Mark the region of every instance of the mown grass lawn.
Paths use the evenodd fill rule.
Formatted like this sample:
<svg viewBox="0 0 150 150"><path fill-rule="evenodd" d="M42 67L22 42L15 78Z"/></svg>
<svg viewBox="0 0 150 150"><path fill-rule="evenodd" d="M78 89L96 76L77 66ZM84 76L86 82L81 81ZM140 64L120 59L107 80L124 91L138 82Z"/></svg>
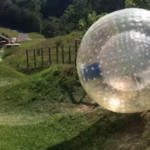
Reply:
<svg viewBox="0 0 150 150"><path fill-rule="evenodd" d="M140 130L140 128L133 129L134 133L132 133L129 128L133 126L130 125L136 122L138 123L143 120L137 115L121 115L98 109L90 111L86 111L83 113L74 111L77 109L70 109L70 112L66 113L66 112L58 114L53 115L49 114L49 117L45 117L45 119L43 114L43 120L41 120L35 124L34 122L31 123L25 119L24 124L19 124L20 122L18 120L18 124L6 123L4 125L0 125L0 149L3 150L62 150L110 150L111 147L113 148L111 150L116 150L118 146L125 143L116 143L113 140L112 137L115 133L117 138L118 136L121 139L127 138L121 136L122 132L122 129L126 130L128 138L133 137L138 133L134 132ZM30 119L32 118L33 120L38 119L34 115L28 114ZM133 143L131 142L129 146L127 140L126 143L131 149ZM144 143L139 143L140 147L141 145L144 149ZM116 142L119 139L115 138ZM116 144L113 146L113 141ZM37 115L41 115L38 112ZM142 136L141 132L140 134L141 138ZM10 121L11 123L11 118Z"/></svg>
<svg viewBox="0 0 150 150"><path fill-rule="evenodd" d="M76 136L87 127L86 123L85 122L85 117L81 115L77 114L65 114L67 115L53 116L49 117L49 118L42 122L41 123L25 125L0 125L0 149L3 150L43 150L47 148L55 145L65 141L71 139Z"/></svg>

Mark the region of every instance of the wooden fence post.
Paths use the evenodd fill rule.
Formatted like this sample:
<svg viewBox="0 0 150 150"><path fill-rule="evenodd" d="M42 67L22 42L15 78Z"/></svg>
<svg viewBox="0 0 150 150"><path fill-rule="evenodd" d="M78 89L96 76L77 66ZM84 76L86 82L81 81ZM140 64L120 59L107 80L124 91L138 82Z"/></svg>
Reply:
<svg viewBox="0 0 150 150"><path fill-rule="evenodd" d="M62 46L62 62L64 65L64 46Z"/></svg>
<svg viewBox="0 0 150 150"><path fill-rule="evenodd" d="M34 60L34 67L36 67L36 55L35 50L33 50Z"/></svg>
<svg viewBox="0 0 150 150"><path fill-rule="evenodd" d="M43 49L41 47L41 56L42 66L42 68L44 64L43 61Z"/></svg>
<svg viewBox="0 0 150 150"><path fill-rule="evenodd" d="M51 65L51 48L49 48L49 65Z"/></svg>
<svg viewBox="0 0 150 150"><path fill-rule="evenodd" d="M75 44L75 67L76 65L77 54L78 46L78 41L76 39Z"/></svg>
<svg viewBox="0 0 150 150"><path fill-rule="evenodd" d="M71 47L69 45L69 64L71 64Z"/></svg>
<svg viewBox="0 0 150 150"><path fill-rule="evenodd" d="M27 68L29 68L29 61L28 50L26 50L27 63Z"/></svg>
<svg viewBox="0 0 150 150"><path fill-rule="evenodd" d="M37 55L40 56L40 49L38 47L37 51Z"/></svg>
<svg viewBox="0 0 150 150"><path fill-rule="evenodd" d="M58 47L56 47L56 62L58 65Z"/></svg>

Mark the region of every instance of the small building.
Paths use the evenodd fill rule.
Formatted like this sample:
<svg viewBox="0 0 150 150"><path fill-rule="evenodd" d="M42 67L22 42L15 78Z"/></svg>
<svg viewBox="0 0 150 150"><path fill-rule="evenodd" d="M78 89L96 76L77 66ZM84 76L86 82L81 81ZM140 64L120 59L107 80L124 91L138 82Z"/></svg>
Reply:
<svg viewBox="0 0 150 150"><path fill-rule="evenodd" d="M19 44L16 37L10 38L10 39L0 34L0 47L7 46L11 47L12 46L20 46L20 42Z"/></svg>
<svg viewBox="0 0 150 150"><path fill-rule="evenodd" d="M2 46L6 44L10 43L10 42L9 38L6 37L0 34L0 46Z"/></svg>

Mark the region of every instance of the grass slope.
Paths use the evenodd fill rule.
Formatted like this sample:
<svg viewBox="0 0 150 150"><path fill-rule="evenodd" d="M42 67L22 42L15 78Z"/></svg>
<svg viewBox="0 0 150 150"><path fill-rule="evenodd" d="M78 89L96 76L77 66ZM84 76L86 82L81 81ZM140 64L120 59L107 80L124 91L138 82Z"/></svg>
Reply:
<svg viewBox="0 0 150 150"><path fill-rule="evenodd" d="M9 126L4 125L6 126L1 125L0 128L0 137L1 141L0 148L2 150L40 150L48 148L49 146L53 146L60 143L70 139L76 136L88 126L83 122L86 122L84 115L76 114L71 113L71 114L60 115L56 117L57 116L52 116L50 119L35 125Z"/></svg>
<svg viewBox="0 0 150 150"><path fill-rule="evenodd" d="M25 77L25 75L16 71L13 69L7 66L1 65L0 64L0 68L1 72L0 70L0 75L1 79L3 77L8 77L12 78L21 79L24 77Z"/></svg>
<svg viewBox="0 0 150 150"><path fill-rule="evenodd" d="M0 149L5 150L76 150L148 150L150 133L149 126L150 114L148 113L130 115L118 114L107 111L99 107L96 107L90 103L90 100L87 96L84 101L89 105L83 105L82 103L78 103L84 92L77 78L76 71L70 72L70 66L55 66L35 74L27 77L11 69L4 66L0 66L1 71L0 76L3 77L20 78L21 80L15 84L7 84L2 88L0 88Z"/></svg>
<svg viewBox="0 0 150 150"><path fill-rule="evenodd" d="M35 41L26 41L22 43L21 44L20 46L12 47L5 47L4 50L3 55L3 59L4 59L9 56L14 54L13 58L14 57L17 56L19 57L21 55L25 56L25 51L28 49L34 48L34 47L41 42L37 41L33 40Z"/></svg>
<svg viewBox="0 0 150 150"><path fill-rule="evenodd" d="M76 71L70 72L71 66L54 66L43 71L33 74L35 75L26 76L8 67L0 65L1 70L0 75L1 80L0 83L6 78L5 83L0 88L0 150L75 150L150 150L150 130L149 126L150 122L150 113L146 112L141 114L135 114L129 115L113 113L105 110L100 107L95 107L87 95L84 100L84 106L80 99L83 97L84 91L79 83ZM32 45L35 49L39 43L32 44L26 43L22 49L18 49L18 54L14 53L10 56L6 57L3 64L7 64L7 65L22 71L24 67L22 67L25 61L25 57L22 52L23 52ZM48 40L39 44L43 44L47 47L50 42L52 46L57 43L60 37L56 37L56 38ZM71 34L64 37L63 42L69 45L74 37ZM65 39L71 39L69 42ZM18 82L10 82L13 80Z"/></svg>
<svg viewBox="0 0 150 150"><path fill-rule="evenodd" d="M74 107L70 99L66 93L64 93L71 89L72 85L79 86L75 74L68 74L67 80L61 81L63 76L69 68L67 66L64 68L60 66L56 66L36 74L28 78L21 74L7 67L1 65L0 67L1 71L0 76L2 78L7 77L16 78L21 80L15 84L6 84L4 88L0 87L0 138L1 140L0 149L15 150L31 149L36 150L49 147L49 145L54 145L65 140L65 139L69 139L75 136L86 126L82 122L83 116L77 113L73 113L72 110ZM74 126L74 130L70 128L70 131L66 127ZM56 132L59 128L60 132ZM68 132L72 133L68 136ZM78 124L74 125L76 121ZM77 116L82 116L81 118Z"/></svg>
<svg viewBox="0 0 150 150"><path fill-rule="evenodd" d="M45 38L44 35L37 33L29 33L29 38L34 39L44 39Z"/></svg>
<svg viewBox="0 0 150 150"><path fill-rule="evenodd" d="M61 56L61 46L64 45L64 51L68 53L66 54L65 55L65 62L67 62L69 56L68 55L69 45L72 46L72 61L74 61L74 56L75 44L74 39L81 36L83 34L80 32L72 32L72 33L67 35L53 38L45 40L38 40L28 41L24 43L19 47L15 47L7 49L5 51L3 55L4 61L3 59L3 64L10 66L15 69L22 72L26 72L27 65L26 60L27 62L26 54L26 50L43 48L44 51L45 49L44 58L44 64L47 65L48 63L48 47L53 47L51 50L53 57L52 56L52 61L55 65L56 61L56 56L53 55L56 55L56 45L59 46L59 52ZM29 59L30 67L32 68L34 64L33 59L33 51L30 51L29 54ZM37 65L37 66L41 66L41 56L38 56L36 61ZM63 57L59 56L59 62L62 62L61 58Z"/></svg>
<svg viewBox="0 0 150 150"><path fill-rule="evenodd" d="M18 82L23 79L25 79L26 76L16 71L11 68L6 66L0 65L0 71L1 69L0 74L0 87L6 86L6 85Z"/></svg>
<svg viewBox="0 0 150 150"><path fill-rule="evenodd" d="M19 33L13 30L7 28L1 27L0 28L0 34L4 33L5 34L9 36L10 37L18 37ZM29 33L29 38L34 39L44 39L45 38L42 34L36 33L32 32L34 33Z"/></svg>
<svg viewBox="0 0 150 150"><path fill-rule="evenodd" d="M3 57L2 55L3 60L2 64L6 65L18 70L18 71L23 72L25 69L26 71L27 65L26 50L31 49L36 47L36 45L38 45L43 41L34 40L32 41L27 41L22 43L21 46L17 47L4 48Z"/></svg>
<svg viewBox="0 0 150 150"><path fill-rule="evenodd" d="M78 31L74 32L73 32L69 34L63 36L59 36L52 38L48 39L40 45L44 48L45 47L53 47L60 46L64 45L66 47L70 46L74 47L75 45L74 39L75 40L77 38L82 38L83 34L82 32L76 32Z"/></svg>
<svg viewBox="0 0 150 150"><path fill-rule="evenodd" d="M1 89L0 96L1 97L0 112L10 111L21 112L19 111L44 112L49 112L53 111L53 107L55 107L55 103L63 102L70 103L77 103L77 102L81 97L80 92L84 94L84 92L78 80L77 81L77 76L76 71L73 72L67 75L66 74L71 68L67 66L63 67L64 66L55 66L41 72L31 76L25 78L25 80L22 79L20 83L13 85L6 86L5 88ZM7 72L5 71L3 76L6 77L5 73L10 74L11 78L13 78L13 72L9 69L8 68ZM77 89L81 89L76 96ZM16 78L19 79L19 78L16 73Z"/></svg>
<svg viewBox="0 0 150 150"><path fill-rule="evenodd" d="M1 27L0 28L0 34L4 33L5 34L9 36L10 37L18 37L18 33L17 32L10 29L5 28Z"/></svg>

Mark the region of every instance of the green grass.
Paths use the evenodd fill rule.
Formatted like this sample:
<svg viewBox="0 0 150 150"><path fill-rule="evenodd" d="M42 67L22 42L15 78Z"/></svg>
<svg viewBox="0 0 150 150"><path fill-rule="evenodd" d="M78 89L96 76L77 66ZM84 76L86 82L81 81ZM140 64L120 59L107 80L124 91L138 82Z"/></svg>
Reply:
<svg viewBox="0 0 150 150"><path fill-rule="evenodd" d="M26 76L8 67L0 65L0 78L10 78L19 81L14 83L6 83L4 87L0 87L0 150L73 150L119 150L122 145L124 150L132 149L135 150L144 150L146 149L149 137L149 115L140 114L128 115L113 113L91 104L91 101L88 96L83 100L89 105L83 105L82 103L78 103L83 95L84 91L81 86L77 77L77 72L74 70L73 72L67 73L71 68L68 66L54 66L45 70L29 76ZM134 144L134 149L132 148Z"/></svg>
<svg viewBox="0 0 150 150"><path fill-rule="evenodd" d="M29 33L29 38L34 39L44 39L45 38L44 35L37 33Z"/></svg>
<svg viewBox="0 0 150 150"><path fill-rule="evenodd" d="M18 83L19 82L21 81L19 80L23 80L27 77L25 75L18 72L9 67L1 65L0 66L0 71L1 69L0 74L0 89L1 91L3 87L4 89L4 85L5 86Z"/></svg>
<svg viewBox="0 0 150 150"><path fill-rule="evenodd" d="M12 47L6 47L4 48L3 59L4 59L9 56L13 54L19 57L20 57L20 54L24 56L25 56L26 53L25 52L26 50L34 48L35 46L40 44L41 42L42 41L37 41L33 40L35 41L28 41L22 42L20 46Z"/></svg>
<svg viewBox="0 0 150 150"><path fill-rule="evenodd" d="M0 149L15 150L21 150L25 149L29 150L31 149L36 150L46 148L50 146L50 145L54 145L63 141L74 137L88 125L83 123L84 116L77 113L72 113L70 108L74 108L70 99L67 100L67 96L64 96L64 92L68 90L72 85L76 83L75 74L70 76L67 81L60 82L61 78L67 67L63 68L58 66L46 70L27 78L27 77L20 73L19 73L12 69L5 66L0 65L1 70L0 75L1 78L9 77L17 79L21 81L14 84L7 84L3 87L0 87L0 136L1 140ZM70 128L72 126L74 126L74 129ZM58 102L61 102L60 106ZM63 89L62 84L64 87ZM52 89L57 88L54 90Z"/></svg>
<svg viewBox="0 0 150 150"><path fill-rule="evenodd" d="M27 66L26 50L43 48L44 52L44 65L47 65L48 63L48 48L51 47L54 47L52 48L51 48L52 56L52 61L55 65L56 63L56 50L55 46L59 44L59 63L62 63L61 48L62 45L64 45L64 52L68 54L66 54L65 55L65 63L68 63L68 59L69 57L68 55L69 46L71 46L72 52L71 54L72 58L72 62L74 62L75 53L74 55L75 48L75 44L74 39L79 37L83 34L80 32L73 32L67 35L44 40L38 40L28 41L24 43L19 47L15 47L7 49L5 51L3 55L4 61L3 59L3 64L10 66L15 69L16 69L21 72L26 72ZM34 64L33 59L33 52L32 50L29 54L30 58L29 57L30 68L32 68ZM38 67L41 66L41 56L39 56L36 61Z"/></svg>
<svg viewBox="0 0 150 150"><path fill-rule="evenodd" d="M45 149L54 145L63 142L72 138L76 136L88 126L83 122L85 122L85 118L83 115L75 114L72 113L70 116L69 114L52 117L48 120L41 123L39 123L35 125L10 126L4 125L6 126L1 125L0 128L0 137L1 141L0 148L2 150L40 150Z"/></svg>
<svg viewBox="0 0 150 150"><path fill-rule="evenodd" d="M9 36L10 37L18 37L18 32L14 31L13 30L1 27L0 28L0 34L4 33L5 34ZM34 39L44 39L45 38L42 34L36 33L29 33L29 38Z"/></svg>
<svg viewBox="0 0 150 150"><path fill-rule="evenodd" d="M33 49L37 46L35 45L39 45L40 47L40 43L43 41L25 41L27 42L23 42L21 45L21 46L16 47L4 48L4 52L2 57L3 59L3 60L2 64L6 65L18 70L18 71L23 72L25 69L26 71L27 66L26 61L27 61L26 56L26 50L31 49Z"/></svg>
<svg viewBox="0 0 150 150"><path fill-rule="evenodd" d="M43 48L46 47L56 47L57 43L59 46L64 45L66 47L70 46L74 47L75 45L74 39L75 40L77 38L82 38L83 34L82 32L76 32L78 31L74 32L73 32L67 35L54 37L54 38L47 39L46 41L41 44Z"/></svg>
<svg viewBox="0 0 150 150"><path fill-rule="evenodd" d="M16 71L11 68L1 65L0 66L0 78L4 83L4 79L7 79L7 81L10 77L10 82L6 83L2 88L0 85L0 113L12 112L13 114L20 113L28 112L29 113L47 113L45 114L52 113L57 113L62 111L66 105L67 104L71 105L72 103L72 99L67 95L68 91L74 95L74 98L76 98L76 102L80 99L80 94L79 97L75 95L76 87L80 87L81 89L81 86L78 80L76 80L76 72L74 71L64 78L63 78L67 71L71 69L73 69L68 66L55 66L51 68L47 69L43 71L30 76L27 76ZM58 109L54 109L57 108L59 102L63 102L62 107L58 107ZM19 81L14 84L11 81L16 80ZM82 88L78 93L83 92ZM74 88L72 90L72 88L74 84Z"/></svg>
<svg viewBox="0 0 150 150"><path fill-rule="evenodd" d="M74 44L74 39L78 33L72 33L62 37L57 37L43 42L39 41L29 41L22 44L21 47L14 47L6 50L4 54L8 53L4 60L0 65L0 141L0 150L132 150L149 150L150 140L149 141L150 131L149 125L150 123L150 113L148 112L141 114L126 115L122 114L113 113L105 110L100 107L95 107L88 96L85 97L82 104L81 98L83 97L84 91L78 79L76 69L69 73L68 73L72 66L68 65L56 65L46 69L37 69L31 70L32 75L25 75L16 71L24 72L26 64L25 51L27 49L33 49L43 47L55 46L55 44L73 46Z"/></svg>
<svg viewBox="0 0 150 150"><path fill-rule="evenodd" d="M15 78L19 79L25 77L25 75L16 71L11 68L7 66L0 65L0 71L1 69L0 73L0 77L6 77Z"/></svg>
<svg viewBox="0 0 150 150"><path fill-rule="evenodd" d="M131 115L121 115L113 113L109 113L109 112L98 109L89 113L76 113L72 107L72 111L66 113L64 112L60 114L55 115L51 115L43 121L36 124L14 125L0 125L0 137L1 141L0 148L2 150L8 149L7 150L111 150L106 147L112 148L110 149L113 150L119 149L120 144L126 144L125 148L131 149L134 144L130 140L130 144L128 144L128 141L124 141L121 143L111 143L110 140L114 134L120 134L117 137L121 136L122 130L126 130L126 136L119 139L133 138L137 133L133 133L126 127L130 124L135 124L132 122L142 121L139 116ZM142 142L136 145L134 150L144 150L144 140L142 144ZM136 137L136 142L140 142L137 139ZM142 149L138 149L139 146ZM141 137L142 139L142 135L140 133Z"/></svg>
<svg viewBox="0 0 150 150"><path fill-rule="evenodd" d="M0 34L4 33L5 34L9 36L10 37L18 37L18 33L14 31L13 31L10 29L5 28L1 27L0 28Z"/></svg>
<svg viewBox="0 0 150 150"><path fill-rule="evenodd" d="M0 62L2 62L2 56L0 56Z"/></svg>
<svg viewBox="0 0 150 150"><path fill-rule="evenodd" d="M66 72L66 70L70 70L72 68L65 66L66 67L58 66L54 66L34 75L30 76L31 77L26 78L19 83L14 85L11 85L2 89L1 90L0 95L1 99L0 112L7 111L13 111L15 110L16 112L21 111L30 111L34 112L43 110L45 112L53 111L53 105L51 110L50 105L60 102L72 103L73 102L77 103L80 99L82 95L84 92L78 80L77 81L77 76L76 71L71 73L69 77L64 77L65 80L61 80L64 76ZM47 109L42 108L43 103L45 107L45 102L49 107L47 107ZM76 95L77 89L77 88L81 90ZM8 73L9 75L9 71L8 69ZM12 73L11 76L13 75Z"/></svg>

